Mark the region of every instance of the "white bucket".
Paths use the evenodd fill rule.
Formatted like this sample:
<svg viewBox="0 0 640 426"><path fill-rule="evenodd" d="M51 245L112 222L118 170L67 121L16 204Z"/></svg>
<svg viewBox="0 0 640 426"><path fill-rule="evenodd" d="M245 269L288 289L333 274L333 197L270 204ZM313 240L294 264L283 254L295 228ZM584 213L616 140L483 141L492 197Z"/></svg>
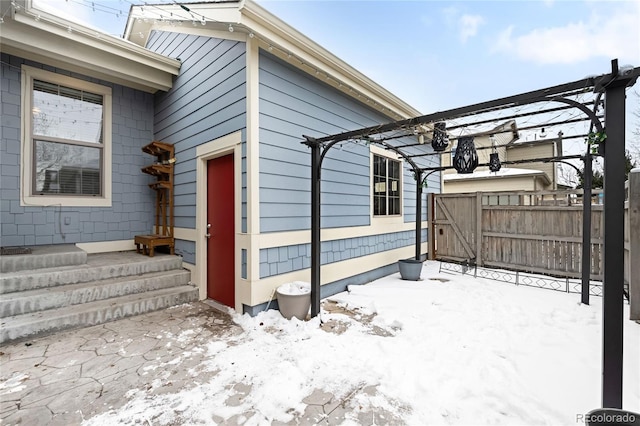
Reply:
<svg viewBox="0 0 640 426"><path fill-rule="evenodd" d="M298 282L287 283L280 286L276 289L276 293L280 312L285 318L290 319L294 317L300 320L305 320L310 308L311 302L310 295L311 291L309 283L297 281Z"/></svg>

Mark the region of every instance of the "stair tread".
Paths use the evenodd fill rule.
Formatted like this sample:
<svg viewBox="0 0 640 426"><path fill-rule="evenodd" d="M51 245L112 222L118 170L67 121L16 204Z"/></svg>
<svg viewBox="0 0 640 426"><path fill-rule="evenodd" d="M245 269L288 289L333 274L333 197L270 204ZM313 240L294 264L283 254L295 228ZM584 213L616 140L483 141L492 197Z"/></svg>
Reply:
<svg viewBox="0 0 640 426"><path fill-rule="evenodd" d="M82 289L93 286L100 286L117 284L144 279L148 279L159 278L176 275L190 275L190 271L183 269L174 269L165 271L151 272L135 275L130 275L91 281L66 284L44 287L28 290L0 294L0 303L55 293L59 293L70 292L78 289Z"/></svg>
<svg viewBox="0 0 640 426"><path fill-rule="evenodd" d="M85 270L107 266L114 266L140 263L157 262L174 261L179 257L174 255L162 254L157 254L153 257L147 256L133 252L127 253L127 257L122 257L122 253L117 253L110 256L110 253L95 255L87 255L87 263L76 265L70 265L48 268L41 268L33 270L25 270L3 273L1 278L11 278L23 276L44 275L54 272L57 273L66 271L81 270Z"/></svg>
<svg viewBox="0 0 640 426"><path fill-rule="evenodd" d="M0 258L0 270L3 274L8 273L24 271L29 271L47 268L52 268L73 265L81 265L85 263L87 258L87 253L73 244L60 244L56 245L42 245L24 248L29 249L28 253L20 254L21 253L2 255Z"/></svg>
<svg viewBox="0 0 640 426"><path fill-rule="evenodd" d="M132 294L90 302L53 309L18 315L2 318L0 322L3 328L18 327L43 321L49 321L58 318L70 317L79 314L93 311L118 305L156 298L167 295L186 293L198 290L190 285L178 286Z"/></svg>

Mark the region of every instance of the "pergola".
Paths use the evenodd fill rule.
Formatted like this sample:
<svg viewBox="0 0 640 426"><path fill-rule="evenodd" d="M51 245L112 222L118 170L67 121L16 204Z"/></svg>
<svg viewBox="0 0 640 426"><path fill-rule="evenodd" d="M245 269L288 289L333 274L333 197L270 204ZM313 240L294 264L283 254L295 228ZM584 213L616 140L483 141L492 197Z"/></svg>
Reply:
<svg viewBox="0 0 640 426"><path fill-rule="evenodd" d="M421 247L422 185L429 173L446 169L445 167L420 168L414 160L416 156L408 153L407 148L419 144L406 144L392 143L399 137L390 132L405 131L404 136L413 135L420 126L431 126L439 122L507 110L518 106L543 102L558 102L566 105L560 108L546 109L546 113L568 108L578 108L584 115L581 120L588 120L598 136L599 152L604 158L604 248L602 406L610 408L622 408L624 260L621 254L624 250L625 154L625 89L634 85L640 74L640 68L619 68L617 58L611 61L611 72L606 74L490 101L407 119L321 137L304 136L304 144L311 148L311 316L316 317L320 311L321 264L321 197L321 166L326 153L335 145L341 142L353 140L364 140L381 146L396 153L404 159L411 168L416 179L416 259L420 259ZM588 304L589 266L589 251L590 217L590 182L585 190L583 234L583 289L582 302ZM582 158L585 162L585 176L591 177L591 157L589 152L584 156L558 157L531 161L562 161L572 158ZM597 94L591 110L588 104L572 99L575 95L589 92ZM598 114L601 98L604 97L604 121ZM505 118L517 118L524 114L513 114ZM588 137L588 134L572 137Z"/></svg>

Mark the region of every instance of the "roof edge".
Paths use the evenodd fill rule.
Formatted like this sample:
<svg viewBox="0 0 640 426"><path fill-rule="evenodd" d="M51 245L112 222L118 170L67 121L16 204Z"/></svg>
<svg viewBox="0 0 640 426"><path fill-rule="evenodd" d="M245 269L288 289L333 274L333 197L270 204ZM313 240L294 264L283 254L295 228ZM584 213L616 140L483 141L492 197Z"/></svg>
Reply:
<svg viewBox="0 0 640 426"><path fill-rule="evenodd" d="M270 34L264 34L263 37L275 36L285 49L290 46L299 54L312 58L317 58L318 66L323 68L336 77L343 77L345 81L343 81L344 85L350 86L379 103L396 110L401 118L408 118L421 115L419 111L367 76L317 43L252 0L240 0L242 16L247 18L244 24L250 28L260 27L264 29L269 30ZM304 57L301 61L306 64Z"/></svg>
<svg viewBox="0 0 640 426"><path fill-rule="evenodd" d="M18 7L13 10L10 19L5 18L3 33L0 42L11 54L42 62L49 65L91 75L99 74L101 79L153 93L159 90L168 90L172 84L172 76L179 74L180 62L148 50L123 39L118 38L61 17L33 6L33 0L15 0ZM77 52L82 52L84 56L80 58Z"/></svg>

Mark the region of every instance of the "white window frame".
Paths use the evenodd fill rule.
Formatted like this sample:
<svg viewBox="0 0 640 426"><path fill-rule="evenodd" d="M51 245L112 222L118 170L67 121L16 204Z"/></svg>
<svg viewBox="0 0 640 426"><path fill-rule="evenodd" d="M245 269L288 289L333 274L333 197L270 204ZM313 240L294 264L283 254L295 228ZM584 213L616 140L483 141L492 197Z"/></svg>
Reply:
<svg viewBox="0 0 640 426"><path fill-rule="evenodd" d="M112 91L110 87L97 84L32 67L24 65L22 67L21 92L22 123L20 172L21 200L21 206L49 206L110 207L112 203ZM33 156L32 125L33 83L34 79L40 80L102 95L103 99L103 124L102 173L101 177L102 185L102 196L49 195L36 195L32 194L33 182Z"/></svg>
<svg viewBox="0 0 640 426"><path fill-rule="evenodd" d="M403 223L404 219L404 172L404 161L400 156L388 150L372 145L370 147L370 216L373 222L380 224L386 224ZM388 158L388 159L400 162L400 174L399 178L400 192L400 213L392 215L374 215L374 193L373 189L374 183L374 155Z"/></svg>

